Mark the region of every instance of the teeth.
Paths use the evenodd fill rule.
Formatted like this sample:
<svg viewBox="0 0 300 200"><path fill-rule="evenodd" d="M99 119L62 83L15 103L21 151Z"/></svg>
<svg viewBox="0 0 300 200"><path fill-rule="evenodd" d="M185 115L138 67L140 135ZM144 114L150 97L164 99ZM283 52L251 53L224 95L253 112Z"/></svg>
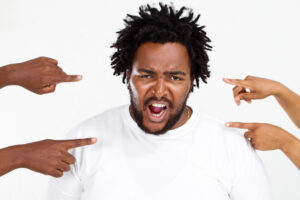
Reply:
<svg viewBox="0 0 300 200"><path fill-rule="evenodd" d="M152 107L167 107L163 104L157 104L155 103L150 105L154 106Z"/></svg>

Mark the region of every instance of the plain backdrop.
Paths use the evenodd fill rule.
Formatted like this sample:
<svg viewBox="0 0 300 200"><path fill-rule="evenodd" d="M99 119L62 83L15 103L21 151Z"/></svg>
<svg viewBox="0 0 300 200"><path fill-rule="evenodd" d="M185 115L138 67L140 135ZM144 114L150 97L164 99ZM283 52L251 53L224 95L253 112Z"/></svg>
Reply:
<svg viewBox="0 0 300 200"><path fill-rule="evenodd" d="M116 32L124 27L123 20L127 13L136 14L139 6L148 3L152 4L158 1L121 1L111 0L107 1L43 0L0 0L0 66L24 61L41 56L46 56L58 59L60 67L70 74L83 74L83 80L76 83L67 83L58 85L55 93L40 96L27 91L20 87L10 86L0 90L0 148L12 145L31 142L48 138L57 139L65 138L65 134L79 122L110 108L123 104L129 103L129 97L126 85L121 83L121 77L114 77L110 64L110 57L114 50L109 47L116 39ZM243 78L247 75L259 76L278 80L299 94L300 90L300 63L299 59L300 43L300 1L257 0L243 1L186 0L173 2L176 9L184 5L193 8L195 13L202 13L198 24L206 26L206 31L212 42L213 49L210 53L211 78L191 95L188 104L195 109L202 111L226 121L263 122L275 124L300 137L299 129L295 127L273 97L258 101L254 101L251 105L244 103L239 107L235 105L232 96L232 87L222 82L221 77L236 78ZM264 163L270 179L275 200L287 199L292 200L300 200L300 172L280 150L275 151L258 152ZM44 200L47 188L48 177L25 169L19 169L0 177L0 200Z"/></svg>

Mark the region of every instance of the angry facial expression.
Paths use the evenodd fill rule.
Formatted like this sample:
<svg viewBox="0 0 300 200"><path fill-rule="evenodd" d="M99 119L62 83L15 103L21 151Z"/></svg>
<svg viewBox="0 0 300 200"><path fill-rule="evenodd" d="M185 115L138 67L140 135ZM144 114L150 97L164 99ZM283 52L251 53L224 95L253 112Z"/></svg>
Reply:
<svg viewBox="0 0 300 200"><path fill-rule="evenodd" d="M131 72L128 72L129 89L131 102L130 109L132 116L142 130L148 133L155 134L161 134L166 132L171 129L176 128L185 123L187 116L183 114L186 107L186 102L192 86L189 55L185 46L177 42L159 43L148 42L143 44L137 49L133 62Z"/></svg>

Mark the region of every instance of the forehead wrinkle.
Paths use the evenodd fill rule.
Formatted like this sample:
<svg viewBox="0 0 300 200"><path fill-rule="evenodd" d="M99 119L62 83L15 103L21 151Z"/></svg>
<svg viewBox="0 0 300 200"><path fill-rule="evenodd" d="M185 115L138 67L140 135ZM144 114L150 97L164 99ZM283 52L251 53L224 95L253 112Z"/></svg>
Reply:
<svg viewBox="0 0 300 200"><path fill-rule="evenodd" d="M137 66L137 71L139 72L143 72L151 74L156 74L161 72L162 73L166 75L166 74L170 75L171 74L176 75L181 75L185 76L187 73L183 70L180 69L180 67L177 67L173 65L169 65L165 67L166 66L161 67L156 65L157 66ZM161 70L164 68L166 68L166 70Z"/></svg>
<svg viewBox="0 0 300 200"><path fill-rule="evenodd" d="M144 68L140 68L136 71L140 72L144 72L150 74L156 74L156 72L155 71Z"/></svg>

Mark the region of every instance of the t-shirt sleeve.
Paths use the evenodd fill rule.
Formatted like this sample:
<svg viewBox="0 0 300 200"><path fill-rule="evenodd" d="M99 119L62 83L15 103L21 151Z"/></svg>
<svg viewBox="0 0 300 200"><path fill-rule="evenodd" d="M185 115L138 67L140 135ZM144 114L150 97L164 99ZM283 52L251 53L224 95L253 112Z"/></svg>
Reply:
<svg viewBox="0 0 300 200"><path fill-rule="evenodd" d="M49 183L47 194L47 200L79 200L80 198L80 194L81 188L80 184L72 172L66 172L68 173L64 173L64 176L60 178L51 178L50 182Z"/></svg>
<svg viewBox="0 0 300 200"><path fill-rule="evenodd" d="M224 134L231 134L228 139L232 140L229 142L231 154L232 170L232 183L230 193L230 199L235 200L272 200L270 185L267 175L262 162L248 140L243 137L243 135L236 131L229 133Z"/></svg>

